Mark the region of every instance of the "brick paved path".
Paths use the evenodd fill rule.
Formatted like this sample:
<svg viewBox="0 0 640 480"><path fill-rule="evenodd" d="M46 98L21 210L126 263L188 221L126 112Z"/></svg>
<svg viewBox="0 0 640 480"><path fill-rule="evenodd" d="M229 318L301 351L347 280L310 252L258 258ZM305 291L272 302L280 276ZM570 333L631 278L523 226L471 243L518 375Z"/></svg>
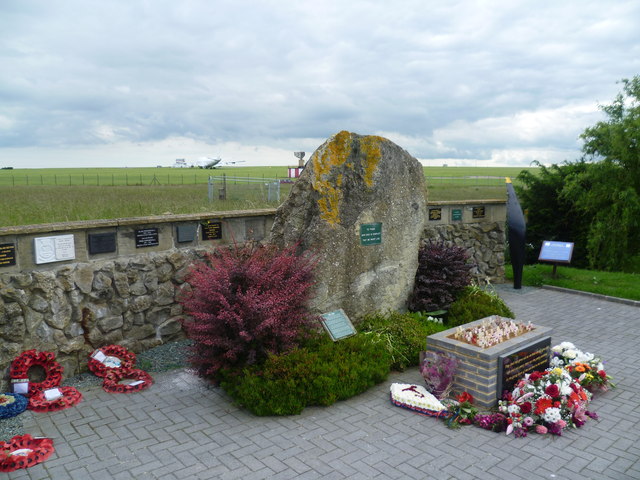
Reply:
<svg viewBox="0 0 640 480"><path fill-rule="evenodd" d="M155 376L157 383L148 391L130 395L107 394L98 387L84 390L84 402L69 410L48 414L25 413L25 431L54 438L56 452L46 463L5 476L11 479L140 479L231 478L254 479L317 478L342 479L396 478L401 479L530 479L535 478L640 479L640 386L637 367L640 363L639 308L561 292L529 288L518 291L503 285L498 291L520 319L554 327L553 342L571 341L583 350L598 354L608 361L607 370L616 380L619 388L596 397L590 405L602 419L588 422L583 428L558 437L531 435L521 440L470 426L457 431L447 429L441 422L392 406L387 397L391 381L421 382L417 369L390 376L388 381L355 398L324 408L308 408L300 416L259 418L233 406L222 390L207 387L203 382L181 370Z"/></svg>

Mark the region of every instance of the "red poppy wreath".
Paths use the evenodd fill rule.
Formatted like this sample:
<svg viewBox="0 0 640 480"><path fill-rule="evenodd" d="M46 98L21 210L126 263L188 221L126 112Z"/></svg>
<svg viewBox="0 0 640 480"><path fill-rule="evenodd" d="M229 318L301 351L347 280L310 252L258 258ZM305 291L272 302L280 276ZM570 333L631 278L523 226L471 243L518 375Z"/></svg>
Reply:
<svg viewBox="0 0 640 480"><path fill-rule="evenodd" d="M29 398L28 409L37 412L48 412L57 411L69 408L78 403L82 400L82 394L76 388L67 386L37 392Z"/></svg>
<svg viewBox="0 0 640 480"><path fill-rule="evenodd" d="M134 353L119 345L109 345L98 348L90 354L88 361L88 369L98 377L105 377L108 371L121 368L128 369L133 368L136 362L136 357Z"/></svg>
<svg viewBox="0 0 640 480"><path fill-rule="evenodd" d="M8 442L4 442L0 441L0 472L9 472L24 468L28 468L44 461L49 458L54 451L53 442L50 438L34 438L27 434L20 436L15 436Z"/></svg>
<svg viewBox="0 0 640 480"><path fill-rule="evenodd" d="M28 392L24 392L25 395L30 396L40 391L53 388L60 385L62 378L63 367L56 361L54 352L40 352L34 349L24 352L13 361L10 368L10 376L14 384L22 382L28 382ZM28 374L30 369L35 366L39 366L43 368L45 373L45 379L40 382L34 382L30 380Z"/></svg>
<svg viewBox="0 0 640 480"><path fill-rule="evenodd" d="M137 369L113 369L108 371L103 382L103 390L110 393L132 393L144 390L150 387L153 383L152 377L145 371ZM119 383L123 380L133 380L133 382L127 384L123 383Z"/></svg>

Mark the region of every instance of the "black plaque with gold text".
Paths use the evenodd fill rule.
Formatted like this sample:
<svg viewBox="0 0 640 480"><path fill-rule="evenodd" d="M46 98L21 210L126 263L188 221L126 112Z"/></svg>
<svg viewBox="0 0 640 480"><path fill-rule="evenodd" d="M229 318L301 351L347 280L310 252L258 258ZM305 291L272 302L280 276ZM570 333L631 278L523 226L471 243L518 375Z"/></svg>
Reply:
<svg viewBox="0 0 640 480"><path fill-rule="evenodd" d="M222 226L221 222L207 221L201 224L202 236L202 240L213 240L222 239Z"/></svg>
<svg viewBox="0 0 640 480"><path fill-rule="evenodd" d="M485 206L477 206L472 208L472 218L484 218L485 216Z"/></svg>
<svg viewBox="0 0 640 480"><path fill-rule="evenodd" d="M5 244L0 244L0 267L11 266L16 265L16 253L15 244L11 243Z"/></svg>
<svg viewBox="0 0 640 480"><path fill-rule="evenodd" d="M430 221L434 221L441 220L442 218L442 208L430 208L429 211L429 219Z"/></svg>
<svg viewBox="0 0 640 480"><path fill-rule="evenodd" d="M501 355L498 360L498 395L501 396L506 391L512 391L514 385L528 373L536 371L543 371L549 367L550 353L551 337L546 337L541 340L523 347L518 350L505 355Z"/></svg>

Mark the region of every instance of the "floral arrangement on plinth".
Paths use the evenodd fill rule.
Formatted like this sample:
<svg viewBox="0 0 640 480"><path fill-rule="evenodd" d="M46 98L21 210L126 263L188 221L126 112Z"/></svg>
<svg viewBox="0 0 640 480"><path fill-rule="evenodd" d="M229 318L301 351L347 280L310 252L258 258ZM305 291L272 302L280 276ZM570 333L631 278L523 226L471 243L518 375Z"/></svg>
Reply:
<svg viewBox="0 0 640 480"><path fill-rule="evenodd" d="M421 364L420 371L426 383L427 390L439 399L446 398L449 394L453 385L453 380L458 364L458 359L454 356L441 352L431 351L427 351Z"/></svg>
<svg viewBox="0 0 640 480"><path fill-rule="evenodd" d="M582 426L588 417L597 418L597 414L587 411L587 405L591 396L565 368L554 368L543 372L535 372L526 375L515 387L505 400L499 402L499 410L506 418L506 430L507 434L513 433L518 437L526 436L528 432L533 430L541 434L550 433L560 436L565 428Z"/></svg>
<svg viewBox="0 0 640 480"><path fill-rule="evenodd" d="M532 331L535 327L530 323L524 324L510 319L506 319L495 315L484 320L479 324L475 326L466 328L458 327L454 333L453 338L460 341L483 348L489 348L496 345L527 332Z"/></svg>
<svg viewBox="0 0 640 480"><path fill-rule="evenodd" d="M566 369L572 377L578 381L582 387L593 393L597 391L605 392L610 388L615 388L611 378L604 370L604 362L598 357L591 353L580 351L572 342L563 342L551 348L552 356L550 363L551 367L557 367Z"/></svg>

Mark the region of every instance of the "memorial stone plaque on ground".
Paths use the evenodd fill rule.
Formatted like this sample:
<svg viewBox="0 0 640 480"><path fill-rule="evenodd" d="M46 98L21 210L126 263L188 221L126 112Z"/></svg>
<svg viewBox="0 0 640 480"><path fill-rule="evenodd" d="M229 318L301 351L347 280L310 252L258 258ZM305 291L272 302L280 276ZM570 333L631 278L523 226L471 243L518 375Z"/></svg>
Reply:
<svg viewBox="0 0 640 480"><path fill-rule="evenodd" d="M543 371L549 367L551 341L551 337L546 337L541 340L499 357L498 370L498 382L499 388L498 392L511 391L516 383L527 374L536 371Z"/></svg>
<svg viewBox="0 0 640 480"><path fill-rule="evenodd" d="M15 244L11 243L5 244L0 244L0 267L16 265L16 255Z"/></svg>
<svg viewBox="0 0 640 480"><path fill-rule="evenodd" d="M136 248L150 247L159 245L159 232L157 226L152 228L148 228L140 229L135 230L135 236Z"/></svg>
<svg viewBox="0 0 640 480"><path fill-rule="evenodd" d="M116 251L116 232L106 232L104 233L98 233L88 234L88 245L90 254L109 253Z"/></svg>
<svg viewBox="0 0 640 480"><path fill-rule="evenodd" d="M322 314L322 324L334 342L351 336L356 334L356 330L343 310L339 309L328 313Z"/></svg>

